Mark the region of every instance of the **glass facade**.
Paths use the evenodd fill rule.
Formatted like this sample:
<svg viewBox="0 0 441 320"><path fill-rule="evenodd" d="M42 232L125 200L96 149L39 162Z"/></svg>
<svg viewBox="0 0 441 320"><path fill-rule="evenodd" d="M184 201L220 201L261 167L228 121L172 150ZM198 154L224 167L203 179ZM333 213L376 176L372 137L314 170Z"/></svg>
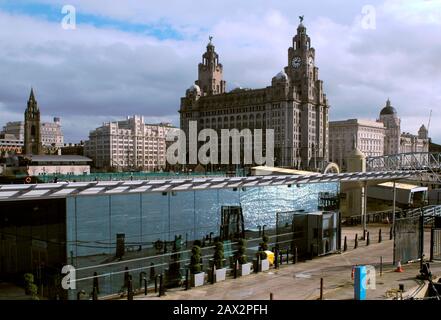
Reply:
<svg viewBox="0 0 441 320"><path fill-rule="evenodd" d="M271 229L275 230L277 213L296 210L317 211L319 192L338 193L338 183L324 183L304 185L253 187L230 189L219 189L167 192L153 192L126 194L81 195L67 198L67 255L72 263L77 269L77 289L70 293L73 299L78 290L83 290L89 295L92 291L93 274L97 272L99 280L99 295L104 296L124 291L124 284L129 270L134 279L134 286L138 288L143 284L137 278L151 274L153 264L155 274L166 272L173 257L171 253L175 237L181 236L182 247L177 258L181 263L181 275L185 274L186 266L190 257L191 244L195 240L207 239L206 247L201 248L205 271L209 266L208 262L213 252L207 240L220 235L221 206L241 206L243 213L245 230L255 230L264 224L270 235ZM124 234L124 258L120 259L116 258L118 234ZM257 250L259 239L253 243L251 239L248 245L249 250ZM154 245L159 239L162 244L161 248Z"/></svg>

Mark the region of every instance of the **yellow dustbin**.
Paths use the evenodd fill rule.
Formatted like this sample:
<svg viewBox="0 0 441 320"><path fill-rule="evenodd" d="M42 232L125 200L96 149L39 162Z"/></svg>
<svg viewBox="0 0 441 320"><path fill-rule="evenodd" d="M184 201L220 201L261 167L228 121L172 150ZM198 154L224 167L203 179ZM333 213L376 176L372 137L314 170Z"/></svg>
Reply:
<svg viewBox="0 0 441 320"><path fill-rule="evenodd" d="M265 251L266 255L267 255L267 259L269 260L270 265L273 265L274 263L274 253L271 251Z"/></svg>

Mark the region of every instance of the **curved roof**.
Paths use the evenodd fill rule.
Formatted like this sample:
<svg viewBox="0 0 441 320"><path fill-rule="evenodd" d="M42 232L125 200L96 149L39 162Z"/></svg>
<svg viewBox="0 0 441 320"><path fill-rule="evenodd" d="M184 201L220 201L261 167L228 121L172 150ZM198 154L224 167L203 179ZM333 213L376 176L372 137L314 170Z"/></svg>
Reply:
<svg viewBox="0 0 441 320"><path fill-rule="evenodd" d="M275 79L280 80L287 80L288 78L287 74L282 70L282 71L278 73L275 77Z"/></svg>
<svg viewBox="0 0 441 320"><path fill-rule="evenodd" d="M381 110L380 115L396 115L397 113L396 109L395 108L391 106L391 103L389 99L388 99L386 103L386 106Z"/></svg>

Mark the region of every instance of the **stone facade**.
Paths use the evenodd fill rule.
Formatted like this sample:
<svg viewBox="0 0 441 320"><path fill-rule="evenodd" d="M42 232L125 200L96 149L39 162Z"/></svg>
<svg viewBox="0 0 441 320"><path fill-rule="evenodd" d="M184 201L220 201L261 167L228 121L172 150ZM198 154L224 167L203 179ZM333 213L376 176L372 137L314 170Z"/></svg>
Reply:
<svg viewBox="0 0 441 320"><path fill-rule="evenodd" d="M198 80L186 92L185 97L181 98L180 117L180 127L186 133L188 146L189 121L197 121L198 131L207 128L215 129L220 137L220 129L274 129L275 141L274 157L276 165L297 168L307 168L322 167L328 161L328 115L329 105L323 90L323 84L318 75L318 69L315 64L315 50L311 46L311 40L301 22L297 29L297 33L292 40L292 46L288 50L288 65L272 79L271 86L260 89L246 89L238 88L226 93L226 84L223 78L223 66L219 62L219 57L211 40L198 68L199 74Z"/></svg>
<svg viewBox="0 0 441 320"><path fill-rule="evenodd" d="M170 130L175 129L169 124L145 124L143 116L126 117L128 120L104 123L102 126L90 132L89 136L89 140L85 142L84 151L85 155L93 159L96 168L113 168L119 171L124 170L142 170L153 171L165 168L166 164L166 135Z"/></svg>
<svg viewBox="0 0 441 320"><path fill-rule="evenodd" d="M390 100L388 99L385 106L381 111L378 121L384 124L386 128L385 144L384 155L388 155L401 153L418 152L429 152L429 142L428 131L423 124L418 131L418 135L414 135L409 133L401 132L401 121L395 108L391 104Z"/></svg>
<svg viewBox="0 0 441 320"><path fill-rule="evenodd" d="M376 121L355 119L348 119L350 120L338 121L331 121L329 124L330 161L335 162L343 170L347 170L346 156L352 151L355 137L356 146L366 157L375 156L382 156L384 152L385 128L383 124Z"/></svg>

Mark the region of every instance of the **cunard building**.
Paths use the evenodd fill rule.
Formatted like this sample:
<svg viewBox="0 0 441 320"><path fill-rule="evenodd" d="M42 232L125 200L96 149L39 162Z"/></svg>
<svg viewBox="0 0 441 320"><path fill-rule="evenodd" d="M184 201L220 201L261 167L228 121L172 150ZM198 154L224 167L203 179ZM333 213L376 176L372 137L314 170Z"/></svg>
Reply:
<svg viewBox="0 0 441 320"><path fill-rule="evenodd" d="M275 145L274 151L275 165L296 168L309 169L322 167L328 159L328 122L329 104L323 90L323 82L319 78L318 69L315 63L316 54L301 18L300 24L292 41L292 45L288 50L287 61L288 65L272 79L270 87L258 89L243 89L239 88L226 92L226 83L223 79L223 68L210 37L210 41L198 67L198 79L186 92L185 97L181 98L180 117L180 124L188 139L189 121L197 121L198 132L205 128L211 128L217 130L220 135L220 129L274 129Z"/></svg>

